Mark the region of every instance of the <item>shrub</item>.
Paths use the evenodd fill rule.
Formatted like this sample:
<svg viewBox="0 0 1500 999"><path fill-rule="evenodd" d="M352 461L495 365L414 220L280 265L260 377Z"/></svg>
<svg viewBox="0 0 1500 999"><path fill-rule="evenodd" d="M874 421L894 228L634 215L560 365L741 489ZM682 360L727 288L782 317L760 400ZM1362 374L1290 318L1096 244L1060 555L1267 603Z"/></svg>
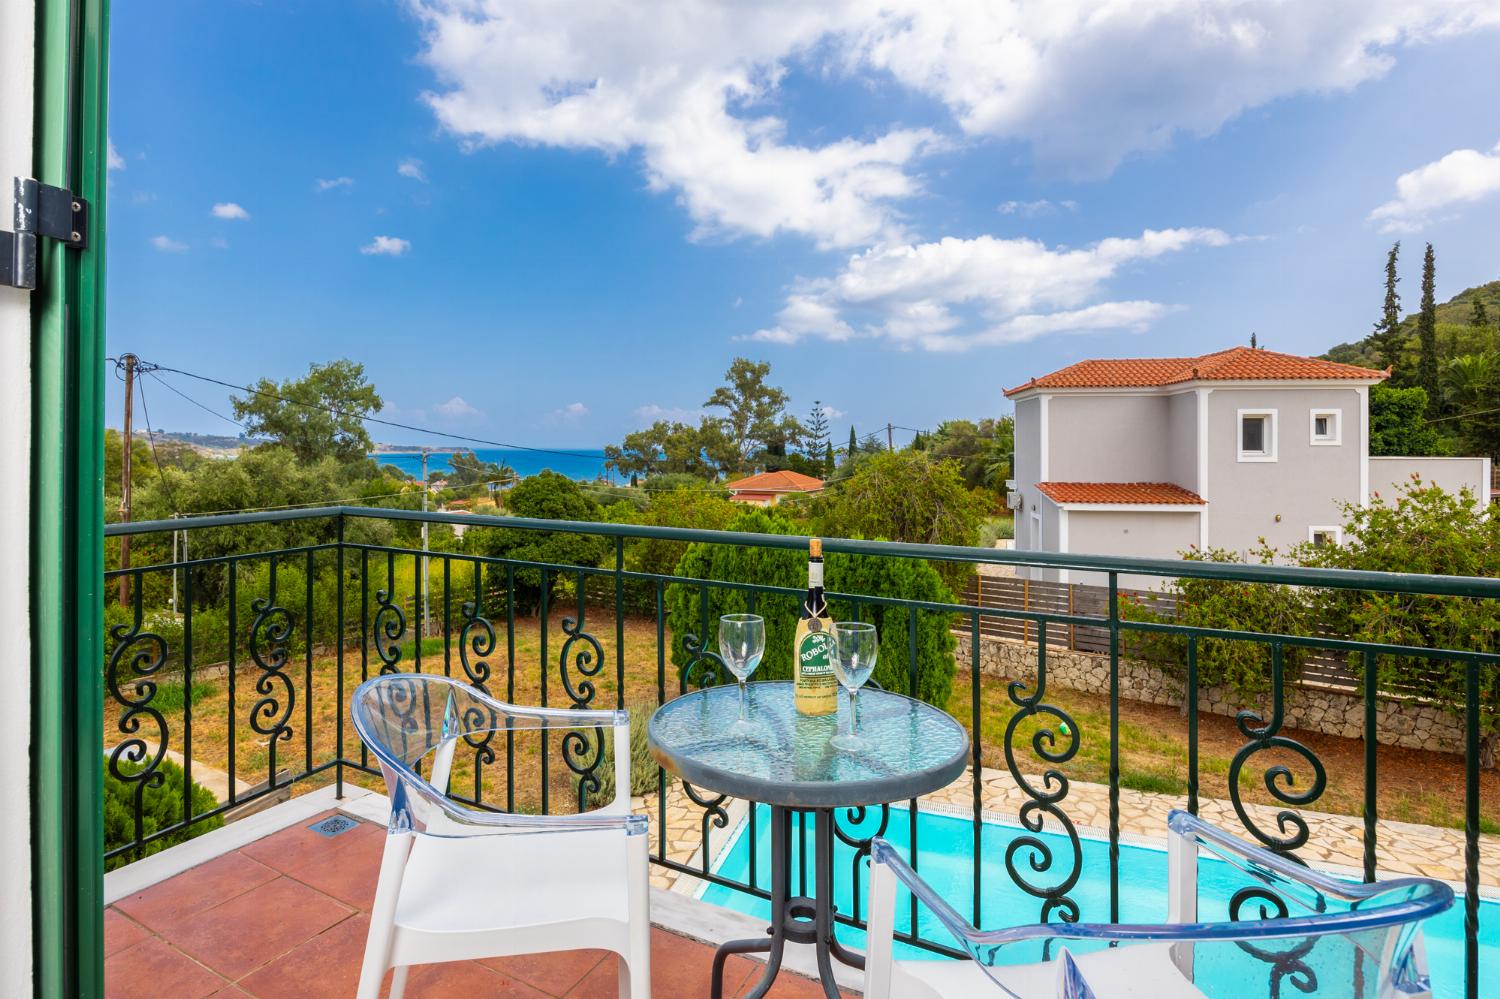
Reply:
<svg viewBox="0 0 1500 999"><path fill-rule="evenodd" d="M1152 621L1265 634L1311 635L1314 622L1306 597L1292 586L1178 577L1163 589L1175 599L1175 613L1167 614L1158 609L1156 596L1121 600L1121 616L1128 620ZM1256 700L1271 690L1272 650L1268 643L1237 639L1201 638L1198 643L1197 671L1200 687L1218 686L1230 688L1246 700ZM1187 642L1178 636L1128 630L1124 632L1127 654L1163 667L1181 677L1186 677ZM1184 553L1185 560L1230 563L1245 562L1241 554L1220 549L1194 550ZM1295 678L1307 657L1308 649L1292 646L1283 647L1284 677L1289 681ZM1276 561L1276 550L1263 546L1252 554L1260 564Z"/></svg>
<svg viewBox="0 0 1500 999"><path fill-rule="evenodd" d="M106 759L104 777L104 847L107 852L134 842L136 835L136 795L141 793L142 836L146 837L182 821L185 775L182 768L168 759L163 759L155 771L165 778L160 787L122 780L112 772ZM214 816L106 860L106 870L112 870L194 838L224 825L222 816ZM216 807L219 803L211 792L194 782L191 791L192 814L199 815ZM122 761L117 768L126 775L140 774L143 766Z"/></svg>
<svg viewBox="0 0 1500 999"><path fill-rule="evenodd" d="M466 550L472 553L533 562L596 567L607 557L610 549L609 540L599 536L571 533L500 528L496 529L470 529L464 538ZM556 472L546 470L523 480L506 494L506 506L512 514L519 517L569 521L599 521L601 511L596 503L583 494L578 483ZM541 571L537 569L518 569L515 574L516 602L524 609L537 609L541 596ZM563 573L553 572L548 577L550 595L556 596L565 585L577 581Z"/></svg>
<svg viewBox="0 0 1500 999"><path fill-rule="evenodd" d="M691 544L677 567L677 575L713 581L781 586L799 590L798 594L758 594L754 610L766 619L767 651L753 680L787 680L792 678L793 640L807 579L807 555L801 551L711 544ZM910 690L909 609L871 603L860 608L862 619L877 625L881 647L874 678L882 687L915 696L939 707L946 707L955 668L948 614L917 612L916 690ZM825 576L828 592L951 603L952 597L936 571L923 560L830 553L825 558ZM667 623L673 634L672 660L682 670L693 660L683 641L694 634L710 649L715 648L717 620L723 614L749 611L749 593L710 585L672 584L666 591ZM761 510L744 511L727 526L729 530L782 535L793 533L794 525L777 514ZM848 619L855 617L853 602L830 599L830 614ZM734 682L725 670L716 682Z"/></svg>
<svg viewBox="0 0 1500 999"><path fill-rule="evenodd" d="M1500 518L1480 504L1468 489L1453 494L1416 477L1397 492L1394 503L1374 492L1367 506L1346 505L1343 544L1323 546L1301 545L1293 553L1302 564L1339 568L1500 578ZM1373 642L1468 651L1491 651L1500 646L1500 600L1330 589L1317 594L1317 613L1336 634ZM1465 668L1452 661L1384 655L1377 657L1378 680L1382 689L1413 693L1431 699L1454 714L1462 715L1467 705ZM1500 735L1500 669L1481 668L1480 708L1483 765L1493 767ZM1350 666L1363 676L1363 656L1351 654Z"/></svg>
<svg viewBox="0 0 1500 999"><path fill-rule="evenodd" d="M649 749L648 734L649 719L657 706L651 701L642 701L628 706L630 718L630 796L642 796L657 790L658 766ZM600 785L599 790L589 795L589 808L598 808L615 798L616 790L613 755L614 740L610 732L605 729L604 752L596 772Z"/></svg>

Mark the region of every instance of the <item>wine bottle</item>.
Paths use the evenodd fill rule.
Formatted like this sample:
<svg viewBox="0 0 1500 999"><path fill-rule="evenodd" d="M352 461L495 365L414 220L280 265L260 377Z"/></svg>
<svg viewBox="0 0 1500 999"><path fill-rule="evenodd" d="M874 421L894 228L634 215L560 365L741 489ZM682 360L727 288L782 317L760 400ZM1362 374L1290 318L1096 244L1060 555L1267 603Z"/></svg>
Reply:
<svg viewBox="0 0 1500 999"><path fill-rule="evenodd" d="M794 640L794 700L797 711L805 715L822 715L835 713L837 709L837 680L833 668L834 645L824 593L821 540L816 538L809 541L808 591L802 606Z"/></svg>

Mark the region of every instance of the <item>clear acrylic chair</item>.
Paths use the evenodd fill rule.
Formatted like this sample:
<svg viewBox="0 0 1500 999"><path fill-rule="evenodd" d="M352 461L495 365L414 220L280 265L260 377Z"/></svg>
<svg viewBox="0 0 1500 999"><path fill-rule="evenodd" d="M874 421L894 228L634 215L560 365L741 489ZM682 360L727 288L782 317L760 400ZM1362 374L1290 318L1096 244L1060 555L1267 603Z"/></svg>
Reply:
<svg viewBox="0 0 1500 999"><path fill-rule="evenodd" d="M1453 890L1437 880L1411 877L1364 885L1338 880L1238 839L1183 811L1169 814L1169 910L1166 924L1037 923L992 931L978 931L925 883L884 839L875 840L872 851L865 999L945 999L1006 995L1023 999L1093 999L1203 997L1242 999L1312 995L1383 999L1430 995L1419 923L1453 905ZM893 948L898 884L909 890L955 938L973 960L894 960ZM1244 884L1228 903L1225 922L1198 922L1198 855L1201 847L1234 867Z"/></svg>
<svg viewBox="0 0 1500 999"><path fill-rule="evenodd" d="M644 999L650 995L650 938L647 818L629 814L629 725L626 711L543 709L507 705L459 682L440 676L390 673L364 682L352 696L351 715L356 731L382 768L392 810L357 994L360 999L377 999L386 969L395 968L389 999L400 999L410 965L587 948L608 949L619 955L619 996ZM603 738L612 737L616 798L601 808L574 815L533 815L491 812L464 807L445 795L457 748L484 733L555 730L574 757L599 753Z"/></svg>

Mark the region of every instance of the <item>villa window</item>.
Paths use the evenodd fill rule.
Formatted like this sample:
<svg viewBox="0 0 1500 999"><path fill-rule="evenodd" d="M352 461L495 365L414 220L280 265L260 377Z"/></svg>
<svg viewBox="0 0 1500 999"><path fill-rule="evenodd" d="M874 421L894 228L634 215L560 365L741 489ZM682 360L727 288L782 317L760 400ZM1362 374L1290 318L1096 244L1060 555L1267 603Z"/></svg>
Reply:
<svg viewBox="0 0 1500 999"><path fill-rule="evenodd" d="M1342 543L1342 528L1334 526L1314 526L1309 528L1309 541L1316 547L1324 547L1330 545L1337 545Z"/></svg>
<svg viewBox="0 0 1500 999"><path fill-rule="evenodd" d="M1315 446L1335 446L1341 444L1341 412L1337 410L1312 410L1310 416L1310 443Z"/></svg>
<svg viewBox="0 0 1500 999"><path fill-rule="evenodd" d="M1238 457L1240 461L1277 461L1276 428L1276 410L1239 410L1238 415Z"/></svg>

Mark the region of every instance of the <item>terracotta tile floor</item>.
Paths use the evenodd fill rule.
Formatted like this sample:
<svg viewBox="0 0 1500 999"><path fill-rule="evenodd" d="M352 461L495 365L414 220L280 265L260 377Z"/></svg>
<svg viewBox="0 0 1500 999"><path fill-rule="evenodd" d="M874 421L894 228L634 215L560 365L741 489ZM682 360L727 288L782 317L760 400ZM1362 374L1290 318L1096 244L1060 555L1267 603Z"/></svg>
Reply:
<svg viewBox="0 0 1500 999"><path fill-rule="evenodd" d="M308 828L326 815L286 829L114 903L105 912L106 995L111 999L202 999L210 996L240 999L346 999L355 993L384 831L365 822L330 839ZM615 958L599 950L571 952L412 968L406 993L407 997L502 997L506 999L603 999L617 996ZM671 999L707 996L712 947L655 928L652 959L653 994ZM771 999L817 999L823 992L814 982L784 971L771 991ZM740 996L751 985L760 966L737 956L730 960L725 980L729 995Z"/></svg>

